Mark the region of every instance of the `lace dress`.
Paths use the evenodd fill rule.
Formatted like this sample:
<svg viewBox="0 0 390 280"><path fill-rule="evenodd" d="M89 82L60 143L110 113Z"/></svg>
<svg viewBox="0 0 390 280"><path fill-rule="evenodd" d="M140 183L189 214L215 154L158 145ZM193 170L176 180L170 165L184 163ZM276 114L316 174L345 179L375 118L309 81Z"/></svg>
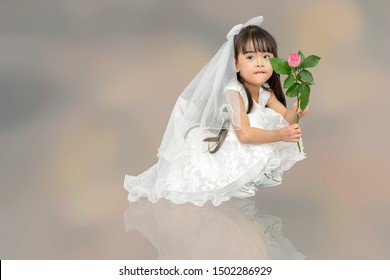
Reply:
<svg viewBox="0 0 390 280"><path fill-rule="evenodd" d="M305 154L298 151L297 144L290 142L276 142L264 144L244 144L239 141L234 130L230 129L221 148L214 154L208 153L208 143L202 141L208 136L194 126L187 134L186 141L186 147L177 158L168 161L160 156L158 163L138 176L125 175L124 188L129 192L128 200L132 202L137 200L142 196L147 197L150 201L155 202L162 197L178 204L189 202L201 206L210 199L215 206L233 197L242 186L261 186L271 172L276 173L281 177L284 171L290 169L296 162L305 158ZM259 101L254 101L252 111L248 114L250 126L270 130L276 130L288 125L286 120L272 109L265 106L270 96L270 92L260 87ZM239 92L243 98L246 108L249 104L243 86L237 82L232 82L227 86L227 90L233 90Z"/></svg>

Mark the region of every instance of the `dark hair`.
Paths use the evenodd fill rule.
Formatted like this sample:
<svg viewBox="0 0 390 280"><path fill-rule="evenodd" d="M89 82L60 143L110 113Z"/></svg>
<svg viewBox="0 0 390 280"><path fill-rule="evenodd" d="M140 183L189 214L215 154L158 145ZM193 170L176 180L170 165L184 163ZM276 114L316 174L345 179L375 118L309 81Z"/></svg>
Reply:
<svg viewBox="0 0 390 280"><path fill-rule="evenodd" d="M267 52L272 53L274 57L278 57L277 50L277 45L276 41L272 35L261 27L253 25L251 25L242 29L239 34L235 36L234 41L234 46L235 58L237 62L237 60L239 53L245 54L250 51L253 51L247 49L248 43L251 42L255 52ZM280 75L275 72L273 72L271 76L267 82L269 87L269 88L264 85L261 86L267 90L272 90L277 98L282 104L286 106L286 100L282 88L280 80ZM249 92L245 85L243 80L241 76L237 72L237 80L243 85L247 95L248 99L248 106L247 113L251 112L253 105L253 101Z"/></svg>
<svg viewBox="0 0 390 280"><path fill-rule="evenodd" d="M261 27L252 25L243 28L234 38L234 46L235 60L237 60L239 53L245 54L248 52L254 50L247 50L248 43L251 42L255 52L267 52L272 53L274 57L278 57L276 41L272 35ZM263 88L267 90L272 90L276 97L282 104L286 106L286 99L283 92L280 80L280 75L275 72L273 72L271 76L267 81L268 87L266 85L262 85ZM224 122L223 126L216 137L210 137L203 140L206 142L217 142L211 150L209 146L209 153L216 153L222 145L224 141L229 128L230 121L228 120ZM247 114L251 112L253 105L253 100L241 76L237 72L237 80L244 86L248 101L248 105Z"/></svg>

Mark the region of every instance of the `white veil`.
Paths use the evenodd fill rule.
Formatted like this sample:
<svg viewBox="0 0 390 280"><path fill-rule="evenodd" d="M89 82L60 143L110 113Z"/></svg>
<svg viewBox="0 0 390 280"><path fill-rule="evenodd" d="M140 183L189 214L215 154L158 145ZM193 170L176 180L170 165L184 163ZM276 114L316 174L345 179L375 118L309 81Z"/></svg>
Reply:
<svg viewBox="0 0 390 280"><path fill-rule="evenodd" d="M228 117L234 128L240 128L239 103L238 95L234 94L229 94L229 90L226 90L227 85L232 82L237 80L235 68L234 45L234 36L238 34L241 29L249 25L255 25L260 26L263 20L262 15L249 20L244 24L239 24L233 27L227 35L227 42L224 43L215 55L203 68L183 91L179 97L175 105L170 118L160 146L158 156L166 161L176 159L185 148L188 135L193 128L197 128L197 134L190 137L196 137L198 141L203 141L204 138L212 136L222 128Z"/></svg>

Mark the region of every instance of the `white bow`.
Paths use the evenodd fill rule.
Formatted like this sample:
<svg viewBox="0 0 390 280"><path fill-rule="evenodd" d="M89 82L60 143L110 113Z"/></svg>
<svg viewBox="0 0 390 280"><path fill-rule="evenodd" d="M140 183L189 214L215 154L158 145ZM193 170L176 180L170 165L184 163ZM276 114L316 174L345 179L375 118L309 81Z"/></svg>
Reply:
<svg viewBox="0 0 390 280"><path fill-rule="evenodd" d="M263 16L257 16L259 17L255 17L247 21L246 23L242 24L238 24L233 27L229 32L226 37L228 40L232 38L240 32L242 28L243 28L250 25L255 25L259 26L262 24L263 20Z"/></svg>

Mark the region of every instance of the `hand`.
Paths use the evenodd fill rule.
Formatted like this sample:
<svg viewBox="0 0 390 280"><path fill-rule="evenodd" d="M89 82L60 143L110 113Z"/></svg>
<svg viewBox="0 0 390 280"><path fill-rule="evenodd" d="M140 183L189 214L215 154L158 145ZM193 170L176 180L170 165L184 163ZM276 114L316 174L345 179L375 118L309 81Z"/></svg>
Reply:
<svg viewBox="0 0 390 280"><path fill-rule="evenodd" d="M296 100L293 105L294 112L295 110L299 116L299 118L301 118L305 116L307 114L308 110L308 106L306 106L306 107L303 112L298 105L298 103Z"/></svg>
<svg viewBox="0 0 390 280"><path fill-rule="evenodd" d="M299 126L299 124L293 124L282 128L279 130L281 138L281 141L290 142L299 142L299 141L301 138L301 130Z"/></svg>

